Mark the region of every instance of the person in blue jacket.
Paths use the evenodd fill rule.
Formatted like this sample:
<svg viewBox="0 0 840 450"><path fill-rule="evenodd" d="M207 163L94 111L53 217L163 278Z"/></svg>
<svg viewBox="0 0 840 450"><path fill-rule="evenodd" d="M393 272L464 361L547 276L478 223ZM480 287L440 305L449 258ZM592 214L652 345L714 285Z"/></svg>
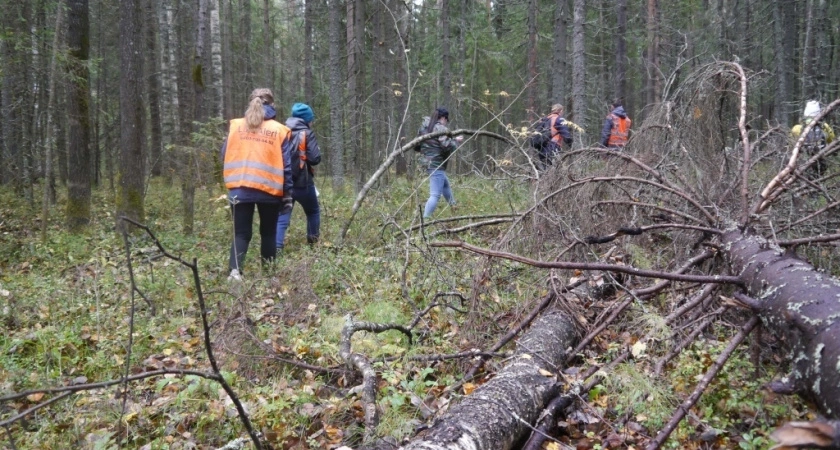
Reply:
<svg viewBox="0 0 840 450"><path fill-rule="evenodd" d="M304 103L295 103L291 109L291 116L286 121L286 126L291 129L292 136L291 140L292 196L294 202L291 206L281 211L277 221L276 236L276 245L278 250L282 250L284 246L286 233L290 223L294 203L300 204L307 218L306 235L307 244L316 244L320 237L320 208L317 189L314 180L314 167L321 162L321 154L315 134L310 127L311 123L314 119L314 113L311 107Z"/></svg>

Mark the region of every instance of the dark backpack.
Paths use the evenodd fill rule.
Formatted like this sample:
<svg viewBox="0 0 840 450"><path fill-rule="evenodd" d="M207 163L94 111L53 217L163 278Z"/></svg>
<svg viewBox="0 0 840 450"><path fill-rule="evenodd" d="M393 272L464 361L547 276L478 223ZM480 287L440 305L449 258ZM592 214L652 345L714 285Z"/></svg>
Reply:
<svg viewBox="0 0 840 450"><path fill-rule="evenodd" d="M803 147L810 153L816 153L823 149L826 145L826 136L821 124L815 124L806 136L803 143Z"/></svg>
<svg viewBox="0 0 840 450"><path fill-rule="evenodd" d="M541 149L551 141L551 119L548 117L544 117L535 124L528 138L528 144L535 149Z"/></svg>

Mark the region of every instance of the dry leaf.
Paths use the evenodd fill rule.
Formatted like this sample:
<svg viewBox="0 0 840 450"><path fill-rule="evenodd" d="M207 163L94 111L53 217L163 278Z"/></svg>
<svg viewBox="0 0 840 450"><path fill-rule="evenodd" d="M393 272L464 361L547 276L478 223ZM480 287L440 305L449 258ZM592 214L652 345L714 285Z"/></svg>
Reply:
<svg viewBox="0 0 840 450"><path fill-rule="evenodd" d="M34 393L29 395L25 398L31 402L35 403L39 402L43 398L45 394L43 393Z"/></svg>
<svg viewBox="0 0 840 450"><path fill-rule="evenodd" d="M475 384L471 383L465 383L463 386L463 390L465 395L469 395L475 390L477 386Z"/></svg>
<svg viewBox="0 0 840 450"><path fill-rule="evenodd" d="M539 373L544 376L549 377L553 377L554 375L553 373L547 370L543 369L539 369Z"/></svg>

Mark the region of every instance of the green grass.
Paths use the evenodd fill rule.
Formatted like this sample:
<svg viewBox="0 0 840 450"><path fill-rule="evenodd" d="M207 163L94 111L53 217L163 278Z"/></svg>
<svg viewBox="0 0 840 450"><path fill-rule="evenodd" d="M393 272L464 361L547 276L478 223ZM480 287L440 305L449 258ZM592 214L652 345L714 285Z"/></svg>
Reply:
<svg viewBox="0 0 840 450"><path fill-rule="evenodd" d="M419 223L419 210L428 195L427 182L398 178L374 187L356 217L344 243L338 237L355 199L349 190L334 193L328 182L321 181L322 240L315 248L305 244L305 215L296 207L285 250L272 267L262 270L257 259L259 238L256 231L245 264L246 281L242 286L227 283L227 261L232 229L223 190L216 186L196 190L194 235L182 234L179 188L153 179L146 198L146 222L169 253L197 262L217 355L223 371L247 407L254 425L277 447L321 448L341 442L355 447L364 433L359 396L348 392L361 381L355 374L323 375L265 358L265 352L252 338L274 350L279 357L322 367L342 368L338 342L347 314L358 320L406 325L441 292L460 292L467 302L444 298L466 314L439 305L422 318L413 346L400 331L355 334L352 349L373 359L379 373L378 398L382 413L378 436L408 437L423 419L412 398L442 400L444 387L458 380L467 362L417 363L396 357L423 354L443 354L488 347L533 306L529 302L545 293L544 272L516 263L497 261L472 303L473 276L485 268L483 258L451 250L429 250L419 232L399 232ZM30 205L10 191L0 194L0 393L56 386L78 381L97 382L119 378L125 370L132 304L136 307L129 368L133 374L163 362L192 370L209 370L192 273L180 264L158 256L152 241L140 232L130 234L131 259L137 286L158 310L153 317L143 298L131 292L125 244L115 230L113 194L94 190L91 225L76 235L63 230L62 201L53 208L46 242L39 241L39 205ZM130 383L123 415L123 397L118 387L81 392L10 426L17 449L116 448L120 440L124 448L179 449L188 445L219 446L245 434L226 396L215 383L195 377L167 377ZM623 415L645 411L652 429L666 419L676 400L662 385L690 385L705 368L703 354L719 351L719 346L695 347L680 358L669 380L651 381L644 367L627 364L608 377L593 400ZM703 422L720 429L739 429L746 404L762 419L749 442L758 442L782 415L783 407L726 387L745 382L737 376L749 368L742 354L728 378L723 378L699 408ZM441 203L432 219L523 210L530 198L529 186L519 182L451 176L458 207L455 211ZM497 229L482 229L457 236L467 242L489 247ZM662 329L650 306L641 317L624 321L638 328ZM8 403L0 412L0 421L42 399L34 397ZM634 260L653 266L653 256L634 245ZM0 432L0 449L7 445L8 437ZM752 380L747 387L757 389L760 380ZM117 436L121 419L125 430Z"/></svg>

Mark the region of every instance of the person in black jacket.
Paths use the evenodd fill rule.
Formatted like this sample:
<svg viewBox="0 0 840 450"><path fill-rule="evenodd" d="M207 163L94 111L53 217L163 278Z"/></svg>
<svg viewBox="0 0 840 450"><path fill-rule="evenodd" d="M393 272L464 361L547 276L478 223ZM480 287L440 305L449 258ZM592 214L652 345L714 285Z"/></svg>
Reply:
<svg viewBox="0 0 840 450"><path fill-rule="evenodd" d="M291 129L291 162L293 186L292 191L292 197L295 203L299 203L305 212L307 219L307 242L312 245L320 239L320 208L318 198L318 192L315 186L313 166L318 165L321 160L321 153L314 133L309 126L314 118L314 113L309 105L302 103L295 103L291 110L291 116L286 121L286 126ZM281 211L277 222L276 245L278 250L283 250L285 237L291 219L293 204Z"/></svg>

